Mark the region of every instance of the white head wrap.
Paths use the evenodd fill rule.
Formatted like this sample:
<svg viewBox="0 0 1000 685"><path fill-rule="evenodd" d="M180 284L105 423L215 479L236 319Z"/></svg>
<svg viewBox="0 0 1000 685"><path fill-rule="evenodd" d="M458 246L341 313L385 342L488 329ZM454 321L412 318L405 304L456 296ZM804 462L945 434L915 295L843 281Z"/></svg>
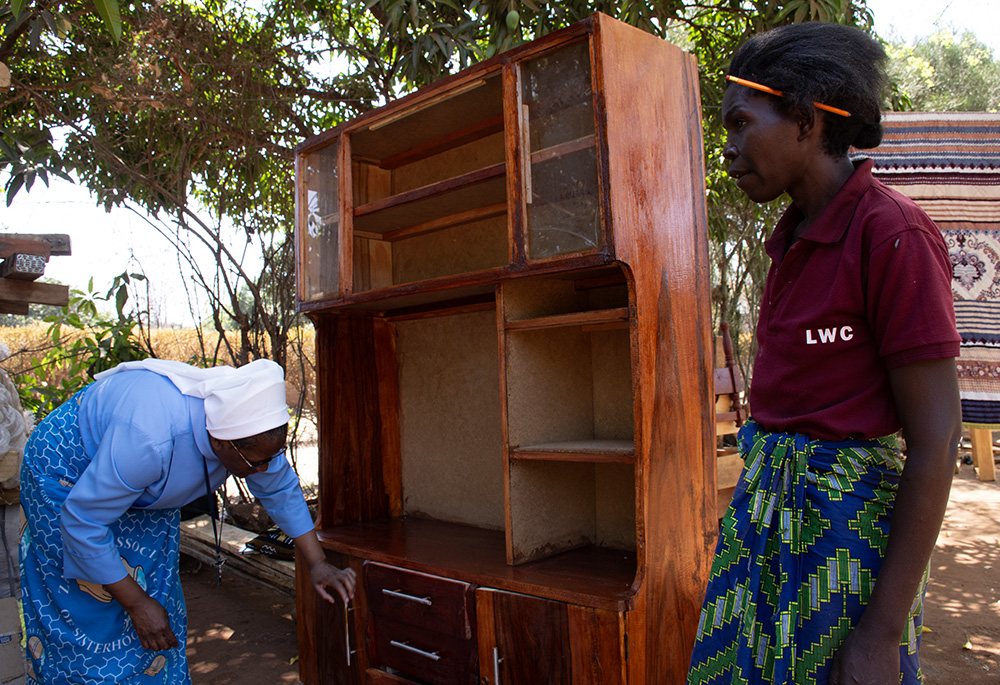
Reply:
<svg viewBox="0 0 1000 685"><path fill-rule="evenodd" d="M283 368L271 360L260 359L238 368L227 366L200 368L171 360L146 359L146 360L122 363L111 369L95 374L98 380L122 371L143 369L167 377L183 395L205 399L206 428L213 437L223 440L239 439L262 433L287 423L289 418L286 402Z"/></svg>

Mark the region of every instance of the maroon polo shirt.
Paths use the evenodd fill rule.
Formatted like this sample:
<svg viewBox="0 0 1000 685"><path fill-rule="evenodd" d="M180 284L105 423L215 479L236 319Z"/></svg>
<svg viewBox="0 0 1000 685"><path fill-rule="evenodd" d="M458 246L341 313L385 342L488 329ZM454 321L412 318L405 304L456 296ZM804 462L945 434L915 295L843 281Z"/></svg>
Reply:
<svg viewBox="0 0 1000 685"><path fill-rule="evenodd" d="M955 326L949 254L938 228L914 202L871 177L872 160L863 161L822 213L786 253L787 240L802 217L797 207L790 205L765 247L773 262L768 274L757 331L758 346L750 395L752 417L769 431L803 433L828 440L889 435L901 429L890 387L888 370L917 361L958 356L960 339Z"/></svg>

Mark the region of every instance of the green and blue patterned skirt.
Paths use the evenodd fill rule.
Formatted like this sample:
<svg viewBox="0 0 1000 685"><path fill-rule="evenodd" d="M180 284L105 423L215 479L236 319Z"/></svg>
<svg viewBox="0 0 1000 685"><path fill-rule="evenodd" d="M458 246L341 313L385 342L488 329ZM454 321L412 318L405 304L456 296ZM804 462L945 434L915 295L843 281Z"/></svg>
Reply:
<svg viewBox="0 0 1000 685"><path fill-rule="evenodd" d="M869 599L886 549L893 507L903 463L895 436L869 440L823 441L803 435L767 432L751 420L739 431L740 451L746 463L731 503L723 519L688 677L689 684L769 683L802 685L827 682L835 653L860 618ZM921 683L918 654L925 577L901 643L901 683Z"/></svg>

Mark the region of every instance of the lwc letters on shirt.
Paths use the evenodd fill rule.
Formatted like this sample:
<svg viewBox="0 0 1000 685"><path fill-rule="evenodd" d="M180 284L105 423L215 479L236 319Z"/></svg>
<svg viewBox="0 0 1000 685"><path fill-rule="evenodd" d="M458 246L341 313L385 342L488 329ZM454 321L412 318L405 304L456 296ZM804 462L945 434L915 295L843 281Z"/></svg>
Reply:
<svg viewBox="0 0 1000 685"><path fill-rule="evenodd" d="M838 340L849 341L854 337L852 326L843 326L841 327L809 329L805 330L806 336L806 344L811 345L823 343L832 343Z"/></svg>

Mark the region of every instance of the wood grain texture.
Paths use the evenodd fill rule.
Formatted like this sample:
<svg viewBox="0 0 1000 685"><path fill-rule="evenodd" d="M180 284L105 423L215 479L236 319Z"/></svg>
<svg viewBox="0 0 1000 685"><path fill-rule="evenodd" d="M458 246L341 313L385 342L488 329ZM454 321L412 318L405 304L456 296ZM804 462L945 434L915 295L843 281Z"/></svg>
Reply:
<svg viewBox="0 0 1000 685"><path fill-rule="evenodd" d="M339 599L336 604L330 604L316 594L311 584L308 566L299 562L296 566L296 606L299 653L299 679L305 685L320 685L324 683L336 683L340 685L355 685L360 682L360 671L356 658L346 658L346 650L351 649L357 650L357 629L348 641L348 622L353 620L353 609L345 615L345 607ZM327 554L327 560L336 566L343 567L349 563L342 555Z"/></svg>
<svg viewBox="0 0 1000 685"><path fill-rule="evenodd" d="M438 575L480 586L493 587L591 607L619 611L630 608L633 594L631 586L635 577L635 553L603 548L575 550L518 566L507 564L504 532L438 521L404 518L336 526L318 531L321 544L329 550L434 575Z"/></svg>
<svg viewBox="0 0 1000 685"><path fill-rule="evenodd" d="M320 517L324 525L383 518L391 512L390 490L398 494L398 471L390 476L391 487L387 487L383 459L399 459L392 452L398 448L392 439L382 442L385 436L398 436L398 422L394 410L395 378L384 378L381 374L391 375L391 363L385 359L386 337L385 323L366 316L320 317L316 322L317 338L317 388L319 396L319 485L323 495L320 499Z"/></svg>
<svg viewBox="0 0 1000 685"><path fill-rule="evenodd" d="M697 69L693 58L647 34L597 14L592 19L483 63L388 107L430 113L433 98L476 78L495 79L500 70L502 103L505 165L494 190L466 194L460 207L450 201L466 191L453 179L359 207L360 230L381 233L506 201L510 263L485 263L468 272L412 271L422 279L364 292L343 291L338 297L298 304L317 321L322 543L329 551L476 584L480 676L492 683L492 646L505 651L501 668L514 676L503 683L683 683L701 605L717 526L714 390L704 189ZM449 307L486 312L498 283L497 333L505 531L400 516L406 495L398 478L406 463L406 441L400 441L399 354L390 331ZM591 33L603 247L592 253L529 261L525 258L523 215L524 171L517 62ZM386 109L341 128L371 152L381 151L415 160L448 141L445 134L407 150L398 140L376 141L407 120ZM565 514L574 488L591 501L562 539L511 533L514 527L552 523L543 502L571 472L589 485L566 487ZM632 450L564 450L549 443L596 439L634 443ZM608 545L635 545L635 553L590 546L513 566L511 562L606 538ZM451 227L393 242L393 260L411 241L460 239L462 233ZM456 112L456 141L473 134L475 116ZM578 290L589 277L614 290L611 296ZM341 243L342 266L350 270L354 237ZM342 200L345 230L354 231L354 206ZM537 304L529 295L539 285L556 295ZM505 314L516 290L524 314ZM582 405L576 396L585 385L591 395ZM411 207L423 205L431 214L415 217ZM517 445L543 445L519 456ZM473 189L495 182L471 177ZM365 128L379 119L388 122L381 130ZM585 384L566 381L585 372ZM447 197L448 211L432 205ZM593 463L562 461L580 456ZM522 555L520 541L533 549Z"/></svg>
<svg viewBox="0 0 1000 685"><path fill-rule="evenodd" d="M636 307L637 453L639 552L636 611L630 631L629 682L682 682L685 677L704 592L715 530L713 396L707 245L697 71L695 59L653 37L598 15L597 32L599 83L607 113L608 167L616 256L629 265L634 281Z"/></svg>
<svg viewBox="0 0 1000 685"><path fill-rule="evenodd" d="M64 285L0 278L0 300L6 301L53 305L58 306L67 306L69 299L69 287Z"/></svg>
<svg viewBox="0 0 1000 685"><path fill-rule="evenodd" d="M621 613L580 607L544 599L483 588L476 592L477 604L483 609L480 618L480 668L481 682L508 685L523 683L545 683L549 685L618 685L624 682L624 636L621 630Z"/></svg>
<svg viewBox="0 0 1000 685"><path fill-rule="evenodd" d="M69 234L39 234L9 233L5 232L0 235L0 258L16 252L39 255L44 257L55 256L67 256L71 254L71 243Z"/></svg>
<svg viewBox="0 0 1000 685"><path fill-rule="evenodd" d="M447 634L462 640L473 639L475 622L474 587L469 583L368 561L364 566L366 594L373 614Z"/></svg>

